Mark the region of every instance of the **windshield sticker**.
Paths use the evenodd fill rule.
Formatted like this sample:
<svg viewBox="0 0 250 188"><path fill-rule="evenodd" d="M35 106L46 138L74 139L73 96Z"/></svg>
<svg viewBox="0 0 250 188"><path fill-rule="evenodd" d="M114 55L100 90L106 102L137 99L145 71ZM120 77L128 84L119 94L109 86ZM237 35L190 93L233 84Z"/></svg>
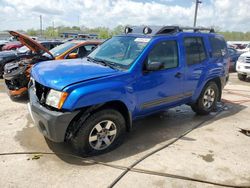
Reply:
<svg viewBox="0 0 250 188"><path fill-rule="evenodd" d="M137 38L133 41L138 42L148 43L150 40L150 38Z"/></svg>

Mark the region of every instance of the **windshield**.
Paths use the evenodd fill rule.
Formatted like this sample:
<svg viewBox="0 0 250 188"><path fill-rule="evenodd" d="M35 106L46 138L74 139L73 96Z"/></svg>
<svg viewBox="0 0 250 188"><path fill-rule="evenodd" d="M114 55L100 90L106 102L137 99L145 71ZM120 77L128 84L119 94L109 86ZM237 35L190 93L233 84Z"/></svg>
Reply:
<svg viewBox="0 0 250 188"><path fill-rule="evenodd" d="M108 62L115 66L123 68L128 69L130 66L143 50L150 40L150 38L139 38L128 36L118 36L110 39L104 43L91 53L88 57L89 57L98 61L99 60Z"/></svg>
<svg viewBox="0 0 250 188"><path fill-rule="evenodd" d="M29 51L29 48L25 46L23 46L20 48L16 50L20 53L25 53Z"/></svg>
<svg viewBox="0 0 250 188"><path fill-rule="evenodd" d="M56 48L51 49L50 52L54 57L61 55L63 53L76 45L76 43L70 42L66 43L65 43L55 47Z"/></svg>

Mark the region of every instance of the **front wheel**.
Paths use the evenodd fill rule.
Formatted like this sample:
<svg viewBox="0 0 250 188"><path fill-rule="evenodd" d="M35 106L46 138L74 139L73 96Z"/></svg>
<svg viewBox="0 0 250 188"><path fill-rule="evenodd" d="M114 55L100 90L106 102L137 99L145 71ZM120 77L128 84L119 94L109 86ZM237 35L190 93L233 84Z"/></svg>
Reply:
<svg viewBox="0 0 250 188"><path fill-rule="evenodd" d="M191 105L193 111L200 115L206 115L210 113L215 107L220 95L218 87L216 83L214 82L209 82L204 88L200 96L195 104Z"/></svg>
<svg viewBox="0 0 250 188"><path fill-rule="evenodd" d="M111 150L118 146L122 141L124 137L125 131L125 120L123 116L117 111L112 109L106 109L93 113L85 122L81 122L80 128L76 135L71 139L71 143L73 147L79 154L84 155L88 155L88 156L101 154Z"/></svg>
<svg viewBox="0 0 250 188"><path fill-rule="evenodd" d="M239 80L245 81L247 76L247 75L242 74L238 73L238 76Z"/></svg>

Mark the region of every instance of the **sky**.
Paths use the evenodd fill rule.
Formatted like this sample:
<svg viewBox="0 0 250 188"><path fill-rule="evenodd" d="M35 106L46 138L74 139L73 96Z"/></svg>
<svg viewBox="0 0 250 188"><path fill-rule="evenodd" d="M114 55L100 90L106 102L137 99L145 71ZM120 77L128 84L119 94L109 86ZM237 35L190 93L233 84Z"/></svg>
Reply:
<svg viewBox="0 0 250 188"><path fill-rule="evenodd" d="M26 30L32 28L37 29L40 27L39 16L42 15L43 21L43 27L52 26L52 22L56 26L62 25L67 26L81 26L83 25L91 28L99 26L113 28L119 25L173 25L192 26L193 24L195 5L195 0L115 0L0 0L0 30L14 30L21 29ZM197 26L203 26L207 27L214 26L218 27L224 31L250 31L250 0L200 0L203 2L199 6L197 24Z"/></svg>

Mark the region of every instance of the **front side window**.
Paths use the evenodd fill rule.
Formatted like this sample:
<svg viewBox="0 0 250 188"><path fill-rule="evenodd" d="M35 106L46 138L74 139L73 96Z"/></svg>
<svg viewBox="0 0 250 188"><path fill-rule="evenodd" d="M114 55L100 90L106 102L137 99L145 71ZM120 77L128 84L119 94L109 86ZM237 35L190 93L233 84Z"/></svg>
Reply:
<svg viewBox="0 0 250 188"><path fill-rule="evenodd" d="M178 66L178 53L177 42L175 41L162 41L155 45L152 50L149 54L147 63L149 64L151 63L158 62L162 64L162 66L160 69L160 70L174 68Z"/></svg>
<svg viewBox="0 0 250 188"><path fill-rule="evenodd" d="M110 39L105 42L91 53L90 53L88 57L92 58L92 59L104 61L111 63L112 65L126 69L128 69L136 59L139 56L150 40L150 38L142 37L144 38L139 38L131 36L118 36Z"/></svg>
<svg viewBox="0 0 250 188"><path fill-rule="evenodd" d="M86 51L90 52L94 50L92 49L95 49L97 45L93 44L88 44L90 45L86 45L84 46Z"/></svg>
<svg viewBox="0 0 250 188"><path fill-rule="evenodd" d="M204 45L203 39L200 37L186 37L184 38L184 42L186 61L187 65L190 65L202 63L207 57Z"/></svg>

